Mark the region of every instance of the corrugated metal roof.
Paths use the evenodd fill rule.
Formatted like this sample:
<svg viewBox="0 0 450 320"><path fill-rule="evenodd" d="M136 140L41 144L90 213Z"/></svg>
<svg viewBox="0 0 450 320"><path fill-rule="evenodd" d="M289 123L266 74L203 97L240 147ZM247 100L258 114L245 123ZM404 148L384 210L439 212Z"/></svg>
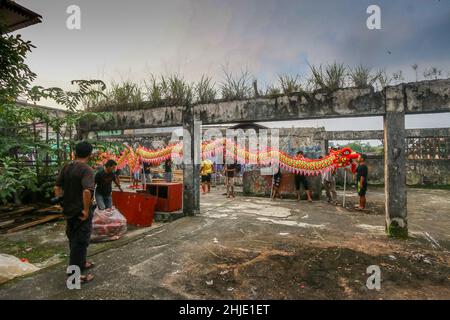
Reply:
<svg viewBox="0 0 450 320"><path fill-rule="evenodd" d="M11 32L35 24L42 22L42 16L10 0L0 0L0 19L2 23L6 25L7 32Z"/></svg>

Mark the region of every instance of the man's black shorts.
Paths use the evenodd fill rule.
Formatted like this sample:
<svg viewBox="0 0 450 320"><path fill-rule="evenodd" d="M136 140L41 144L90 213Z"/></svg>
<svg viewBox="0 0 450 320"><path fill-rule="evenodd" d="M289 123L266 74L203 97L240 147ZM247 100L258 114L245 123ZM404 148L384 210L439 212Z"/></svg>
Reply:
<svg viewBox="0 0 450 320"><path fill-rule="evenodd" d="M274 177L273 180L273 186L278 187L280 186L281 180L281 176L279 177Z"/></svg>
<svg viewBox="0 0 450 320"><path fill-rule="evenodd" d="M367 191L367 184L364 184L362 188L358 188L358 195L361 196L365 196Z"/></svg>
<svg viewBox="0 0 450 320"><path fill-rule="evenodd" d="M296 174L295 177L295 187L297 191L300 190L300 185L303 184L305 190L309 190L308 187L308 183L305 175Z"/></svg>
<svg viewBox="0 0 450 320"><path fill-rule="evenodd" d="M205 182L211 182L211 173L210 173L206 175L202 175L201 178L201 182L207 183Z"/></svg>

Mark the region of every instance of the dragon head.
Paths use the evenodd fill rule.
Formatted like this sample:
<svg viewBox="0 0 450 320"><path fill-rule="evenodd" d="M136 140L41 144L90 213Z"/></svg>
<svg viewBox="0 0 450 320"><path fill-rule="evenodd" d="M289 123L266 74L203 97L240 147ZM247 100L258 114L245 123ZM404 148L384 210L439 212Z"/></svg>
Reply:
<svg viewBox="0 0 450 320"><path fill-rule="evenodd" d="M331 149L330 154L334 154L336 157L334 161L337 167L346 167L350 165L352 160L354 159L358 159L360 155L360 154L355 152L349 148L347 147L346 147L338 150L332 150Z"/></svg>

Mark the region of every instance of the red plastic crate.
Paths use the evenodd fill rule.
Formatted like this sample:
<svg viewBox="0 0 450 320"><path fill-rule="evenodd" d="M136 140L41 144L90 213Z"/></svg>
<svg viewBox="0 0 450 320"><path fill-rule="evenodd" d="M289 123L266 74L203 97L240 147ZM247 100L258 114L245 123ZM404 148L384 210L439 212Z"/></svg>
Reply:
<svg viewBox="0 0 450 320"><path fill-rule="evenodd" d="M157 197L157 201L155 210L162 212L171 212L179 210L182 208L182 195L183 187L182 183L170 183L165 182L161 183L152 183L147 185L147 192L151 195Z"/></svg>
<svg viewBox="0 0 450 320"><path fill-rule="evenodd" d="M113 191L112 194L113 204L126 218L128 224L142 227L151 226L153 221L155 208L157 200L157 198L147 193L122 192L118 191Z"/></svg>

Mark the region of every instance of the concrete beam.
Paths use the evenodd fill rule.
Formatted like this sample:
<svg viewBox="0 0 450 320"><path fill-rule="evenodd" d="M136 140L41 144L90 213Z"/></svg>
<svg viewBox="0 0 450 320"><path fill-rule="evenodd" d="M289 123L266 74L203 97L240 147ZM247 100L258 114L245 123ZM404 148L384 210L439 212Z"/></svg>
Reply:
<svg viewBox="0 0 450 320"><path fill-rule="evenodd" d="M407 211L406 176L405 135L405 106L403 97L404 91L402 86L386 88L386 114L384 117L384 138L385 160L385 195L386 217L386 230L388 235L393 237L404 238L408 236Z"/></svg>
<svg viewBox="0 0 450 320"><path fill-rule="evenodd" d="M195 116L203 125L214 124L267 121L292 120L323 118L351 117L383 115L384 111L383 96L381 92L376 92L371 88L345 88L330 93L322 92L316 92L312 94L304 93L298 93L287 96L282 96L274 98L258 98L245 100L196 105L192 108ZM132 110L130 105L130 110L122 109L112 112L112 118L107 121L100 121L82 124L81 130L94 131L143 128L173 127L183 125L182 117L183 107L178 106L172 107L156 107L138 110Z"/></svg>
<svg viewBox="0 0 450 320"><path fill-rule="evenodd" d="M325 131L324 140L359 140L384 139L384 132L381 130L366 130L362 131ZM425 137L450 137L450 128L427 128L425 129L406 129L405 134L406 138Z"/></svg>
<svg viewBox="0 0 450 320"><path fill-rule="evenodd" d="M95 131L123 130L128 129L152 128L171 127L183 126L183 107L179 106L175 106L173 107L156 107L137 110L131 110L115 111L111 112L112 117L106 121L99 120L94 122L82 123L82 130Z"/></svg>
<svg viewBox="0 0 450 320"><path fill-rule="evenodd" d="M314 135L314 140L318 141L341 140L363 140L384 139L384 130L345 131L318 131L315 127L313 131L311 128L279 128L280 136L297 136L301 137L306 136L310 137ZM110 135L104 135L100 136L94 135L98 140L117 141L136 140L146 138L159 138L163 140L171 138L171 132L162 132L160 133L140 133L132 134ZM423 129L405 129L406 138L433 137L450 137L450 128L427 128ZM225 137L225 129L221 129L221 131ZM203 128L203 132L207 129Z"/></svg>
<svg viewBox="0 0 450 320"><path fill-rule="evenodd" d="M332 118L354 116L383 115L384 111L383 101L381 92L375 92L370 88L347 88L335 91L331 93L317 92L313 94L299 93L288 96L283 96L275 98L262 98L239 101L225 102L215 103L195 106L195 112L198 118L204 124L215 124L252 121L253 122L306 119L323 118Z"/></svg>
<svg viewBox="0 0 450 320"><path fill-rule="evenodd" d="M425 81L413 83L404 84L404 96L406 100L405 113L409 114L426 113L450 112L450 79Z"/></svg>
<svg viewBox="0 0 450 320"><path fill-rule="evenodd" d="M384 92L374 92L373 88L345 88L330 92L317 91L313 93L295 93L288 96L281 96L274 98L257 98L245 100L194 105L193 112L196 118L201 121L203 125L213 124L291 120L326 118L384 116L386 110ZM136 106L129 106L120 106L119 111L112 112L113 118L103 122L99 121L83 125L82 130L92 131L182 126L183 106L163 107L150 107L135 110ZM446 112L450 112L450 79L442 80L426 81L404 84L389 88L402 88L406 114Z"/></svg>
<svg viewBox="0 0 450 320"><path fill-rule="evenodd" d="M407 129L406 132L406 137L409 138L430 137L450 137L450 128L428 128L424 129Z"/></svg>
<svg viewBox="0 0 450 320"><path fill-rule="evenodd" d="M361 140L380 139L380 140L384 138L384 132L381 130L364 130L362 131L326 131L325 134L325 139L328 140Z"/></svg>

